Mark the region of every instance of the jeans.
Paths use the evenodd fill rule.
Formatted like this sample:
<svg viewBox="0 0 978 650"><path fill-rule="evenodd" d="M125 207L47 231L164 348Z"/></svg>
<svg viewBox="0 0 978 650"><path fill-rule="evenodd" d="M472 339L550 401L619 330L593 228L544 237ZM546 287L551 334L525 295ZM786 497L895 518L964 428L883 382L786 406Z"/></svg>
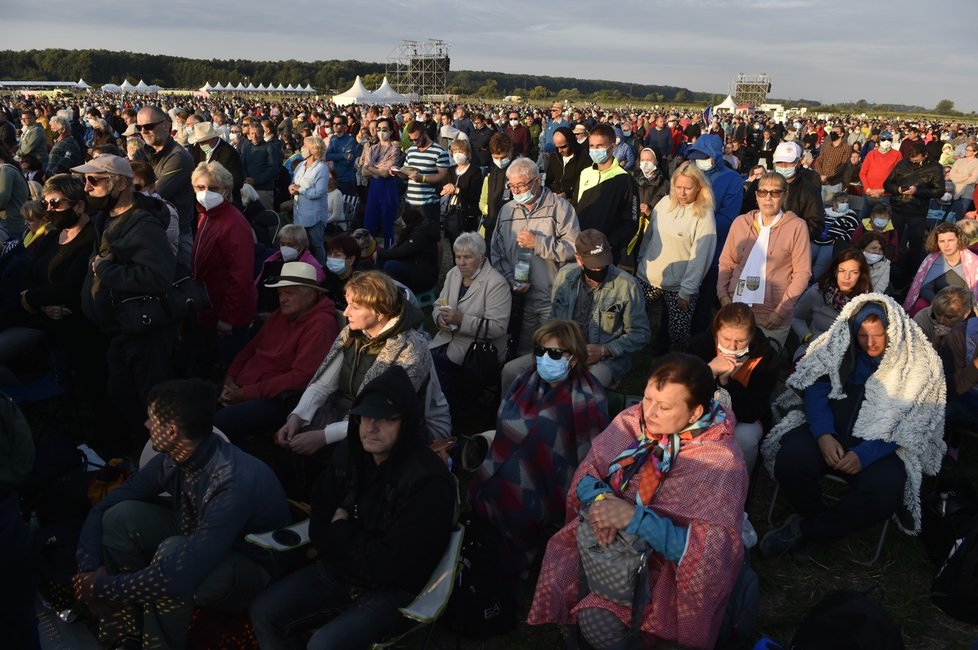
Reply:
<svg viewBox="0 0 978 650"><path fill-rule="evenodd" d="M859 219L860 221L870 216L873 207L880 204L889 205L889 196L885 196L878 198L873 198L868 196L864 196L865 199L859 212Z"/></svg>
<svg viewBox="0 0 978 650"><path fill-rule="evenodd" d="M364 215L364 227L375 236L382 232L384 247L391 248L394 244L394 223L396 219L399 199L397 189L397 180L393 178L372 178L369 183Z"/></svg>
<svg viewBox="0 0 978 650"><path fill-rule="evenodd" d="M326 263L326 253L324 240L325 236L325 225L321 220L314 225L309 227L305 227L309 244L309 251L323 267Z"/></svg>
<svg viewBox="0 0 978 650"><path fill-rule="evenodd" d="M214 418L214 425L224 433L232 443L238 445L247 438L272 434L283 425L296 402L280 397L267 399L258 398L241 402L223 407L216 412Z"/></svg>
<svg viewBox="0 0 978 650"><path fill-rule="evenodd" d="M437 267L400 260L387 260L382 267L383 272L406 286L416 295L432 289L437 281L438 271Z"/></svg>
<svg viewBox="0 0 978 650"><path fill-rule="evenodd" d="M825 463L816 439L812 436L806 425L784 435L775 462L775 476L789 502L802 517L801 530L805 539L815 542L830 542L842 539L851 533L884 521L895 513L902 505L906 475L904 464L895 453L882 457L853 476L835 472ZM842 477L850 486L839 502L828 507L824 504L819 479L829 473Z"/></svg>
<svg viewBox="0 0 978 650"><path fill-rule="evenodd" d="M812 274L811 281L813 283L818 282L822 276L830 267L833 258L834 244L822 244L811 243Z"/></svg>
<svg viewBox="0 0 978 650"><path fill-rule="evenodd" d="M257 563L237 552L229 551L226 555L201 582L191 595L183 597L163 597L152 600L139 600L135 595L120 612L103 621L102 629L110 636L141 635L144 648L185 648L188 628L196 605L209 605L225 611L245 611L255 596L271 582L270 574ZM173 509L138 501L125 501L110 508L103 516L103 561L110 574L132 573L163 560L173 553L186 538L182 536Z"/></svg>
<svg viewBox="0 0 978 650"><path fill-rule="evenodd" d="M334 576L320 560L293 573L276 583L257 597L251 607L251 619L260 647L264 650L303 648L322 650L358 649L383 639L393 631L401 619L398 609L410 603L415 596L406 590L376 591L364 591L353 597L351 585ZM303 640L310 629L316 629L307 645Z"/></svg>

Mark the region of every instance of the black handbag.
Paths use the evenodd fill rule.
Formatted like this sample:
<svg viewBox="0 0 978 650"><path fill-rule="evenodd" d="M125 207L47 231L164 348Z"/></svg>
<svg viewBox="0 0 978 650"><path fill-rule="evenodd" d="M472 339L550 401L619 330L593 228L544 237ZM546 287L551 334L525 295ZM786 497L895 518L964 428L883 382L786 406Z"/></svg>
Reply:
<svg viewBox="0 0 978 650"><path fill-rule="evenodd" d="M474 386L487 386L499 383L501 376L497 348L488 336L488 319L481 318L477 327L475 337L466 352L462 365L469 380ZM479 336L484 326L485 332L484 338Z"/></svg>
<svg viewBox="0 0 978 650"><path fill-rule="evenodd" d="M166 294L150 294L123 299L116 302L116 317L120 328L124 333L139 334L155 330L178 322L195 312L209 307L210 303L206 290L188 275L175 281Z"/></svg>

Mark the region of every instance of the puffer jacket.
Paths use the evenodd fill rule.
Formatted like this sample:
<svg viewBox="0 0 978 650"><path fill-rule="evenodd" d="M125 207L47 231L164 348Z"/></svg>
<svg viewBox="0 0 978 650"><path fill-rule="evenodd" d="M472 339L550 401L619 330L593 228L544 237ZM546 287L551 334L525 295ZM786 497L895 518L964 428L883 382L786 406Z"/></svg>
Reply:
<svg viewBox="0 0 978 650"><path fill-rule="evenodd" d="M893 212L910 216L925 217L929 207L930 199L942 196L945 191L943 168L936 161L932 162L925 161L921 166L905 159L897 163L884 183L884 190L893 195L890 199L890 205ZM899 189L916 186L916 193L911 196L900 195Z"/></svg>

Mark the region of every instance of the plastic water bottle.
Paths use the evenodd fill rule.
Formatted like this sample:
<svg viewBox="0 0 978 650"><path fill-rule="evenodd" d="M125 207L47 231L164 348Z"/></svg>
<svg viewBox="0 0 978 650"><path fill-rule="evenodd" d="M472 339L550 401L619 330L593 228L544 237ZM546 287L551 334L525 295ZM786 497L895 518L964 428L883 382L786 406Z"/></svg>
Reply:
<svg viewBox="0 0 978 650"><path fill-rule="evenodd" d="M530 279L530 260L532 256L532 250L525 248L518 248L517 255L517 260L514 269L514 281L517 289L521 289L529 283Z"/></svg>

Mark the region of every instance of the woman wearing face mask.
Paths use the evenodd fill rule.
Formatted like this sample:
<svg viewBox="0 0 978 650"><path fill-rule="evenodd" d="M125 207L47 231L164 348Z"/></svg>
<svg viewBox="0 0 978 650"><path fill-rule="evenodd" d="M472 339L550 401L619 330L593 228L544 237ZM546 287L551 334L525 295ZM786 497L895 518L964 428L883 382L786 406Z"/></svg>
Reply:
<svg viewBox="0 0 978 650"><path fill-rule="evenodd" d="M890 260L885 257L885 240L880 234L873 232L866 232L854 242L855 247L862 251L869 267L872 284L872 291L876 293L887 293L890 287L890 273L891 267Z"/></svg>
<svg viewBox="0 0 978 650"><path fill-rule="evenodd" d="M652 349L659 351L685 351L689 336L690 321L698 295L699 287L713 258L716 244L716 226L713 212L714 198L710 184L703 173L693 163L687 162L679 166L670 180L670 192L668 198L663 198L653 207L647 234L638 255L637 277L645 292L647 307L660 300L662 304L661 324Z"/></svg>
<svg viewBox="0 0 978 650"><path fill-rule="evenodd" d="M639 226L634 238L626 247L618 266L634 272L636 265L636 257L643 244L652 215L653 208L658 205L659 201L670 194L670 183L669 179L658 166L658 162L654 152L651 148L645 147L639 152L639 161L637 170L633 172L639 191Z"/></svg>
<svg viewBox="0 0 978 650"><path fill-rule="evenodd" d="M338 235L327 239L327 264L324 284L327 296L332 299L337 308L338 316L341 320L341 327L345 322L345 318L342 314L347 305L345 294L345 285L356 270L369 270L374 267L370 264L364 264L360 258L361 249L356 239L349 235Z"/></svg>
<svg viewBox="0 0 978 650"><path fill-rule="evenodd" d="M199 164L190 177L197 201L198 223L191 251L191 276L206 288L211 305L209 309L200 311L197 316L204 337L201 343L202 363L216 362L226 369L235 355L247 341L247 329L256 315L257 291L253 281L254 265L253 231L244 217L231 201L233 177L220 163L212 162ZM216 349L218 358L213 358Z"/></svg>
<svg viewBox="0 0 978 650"><path fill-rule="evenodd" d="M978 298L978 256L968 250L965 238L955 224L944 222L938 224L927 236L925 247L929 253L919 267L903 304L908 313L912 316L932 302L938 291L947 286L959 286L967 288Z"/></svg>
<svg viewBox="0 0 978 650"><path fill-rule="evenodd" d="M296 224L287 224L278 232L278 239L279 249L264 260L255 281L258 292L258 313L266 315L279 307L278 294L275 289L268 289L265 285L269 282L274 282L274 278L278 276L283 265L288 262L304 262L311 265L316 271L316 279L318 283L323 284L326 275L323 268L310 252L306 229Z"/></svg>
<svg viewBox="0 0 978 650"><path fill-rule="evenodd" d="M752 471L759 451L758 446L762 436L772 425L770 403L772 393L778 380L779 358L766 336L757 328L755 318L749 306L739 303L731 303L717 312L709 332L702 332L690 339L689 352L707 362L718 387L726 390L730 397L732 408L737 420L734 436L743 453L748 472Z"/></svg>
<svg viewBox="0 0 978 650"><path fill-rule="evenodd" d="M489 150L492 163L482 185L479 202L479 206L483 220L481 231L486 240L487 248L491 250L491 240L500 208L512 198L508 185L506 175L506 169L514 156L510 137L503 133L497 133L492 136L489 143Z"/></svg>
<svg viewBox="0 0 978 650"><path fill-rule="evenodd" d="M325 145L319 137L309 137L304 140L300 153L303 159L295 169L293 183L288 187L293 201L293 223L303 226L306 230L309 243L309 249L315 258L321 265L325 263L325 250L324 246L325 226L328 219L328 191L329 171L322 159L325 152Z"/></svg>
<svg viewBox="0 0 978 650"><path fill-rule="evenodd" d="M795 305L792 314L792 328L802 344L795 353L795 358L801 358L811 341L829 329L843 307L854 297L872 291L872 281L868 263L862 251L854 247L839 252L831 261L830 265L819 278L818 283L808 288Z"/></svg>
<svg viewBox="0 0 978 650"><path fill-rule="evenodd" d="M94 240L94 230L87 214L84 187L77 177L65 173L50 177L44 186L42 204L46 212L47 225L43 234L32 242L29 251L23 258L22 274L19 281L4 273L4 297L0 319L0 363L32 349L32 344L43 340L45 333L81 355L80 338L89 338L96 333L80 313L80 294Z"/></svg>
<svg viewBox="0 0 978 650"><path fill-rule="evenodd" d="M813 238L811 246L812 266L812 279L819 279L831 263L837 248L841 246L849 246L854 232L858 225L855 211L850 209L848 195L843 193L837 193L830 204L825 210L824 226L821 232Z"/></svg>
<svg viewBox="0 0 978 650"><path fill-rule="evenodd" d="M468 140L455 139L449 149L456 167L449 170L449 180L440 190L441 197L448 197L447 215L443 218L446 235L451 243L460 233L474 231L478 227L479 207L479 198L483 182L483 177L481 169L471 164L471 149Z"/></svg>
<svg viewBox="0 0 978 650"><path fill-rule="evenodd" d="M591 442L609 423L606 393L587 369L587 352L584 337L577 322L556 319L542 325L533 336L535 362L505 393L498 413L496 430L488 437L490 444L469 491L470 501L476 514L490 523L503 538L497 566L501 582L510 589L543 551L549 534L566 521L565 499L575 471L590 449ZM521 498L525 494L539 495L534 500Z"/></svg>
<svg viewBox="0 0 978 650"><path fill-rule="evenodd" d="M380 118L376 123L377 143L365 145L361 157L361 174L368 181L366 203L364 211L364 225L375 237L382 233L384 246L388 248L394 245L394 223L396 219L398 203L397 178L390 176L390 170L397 162L400 152L398 143L393 139L393 126L387 118Z"/></svg>

